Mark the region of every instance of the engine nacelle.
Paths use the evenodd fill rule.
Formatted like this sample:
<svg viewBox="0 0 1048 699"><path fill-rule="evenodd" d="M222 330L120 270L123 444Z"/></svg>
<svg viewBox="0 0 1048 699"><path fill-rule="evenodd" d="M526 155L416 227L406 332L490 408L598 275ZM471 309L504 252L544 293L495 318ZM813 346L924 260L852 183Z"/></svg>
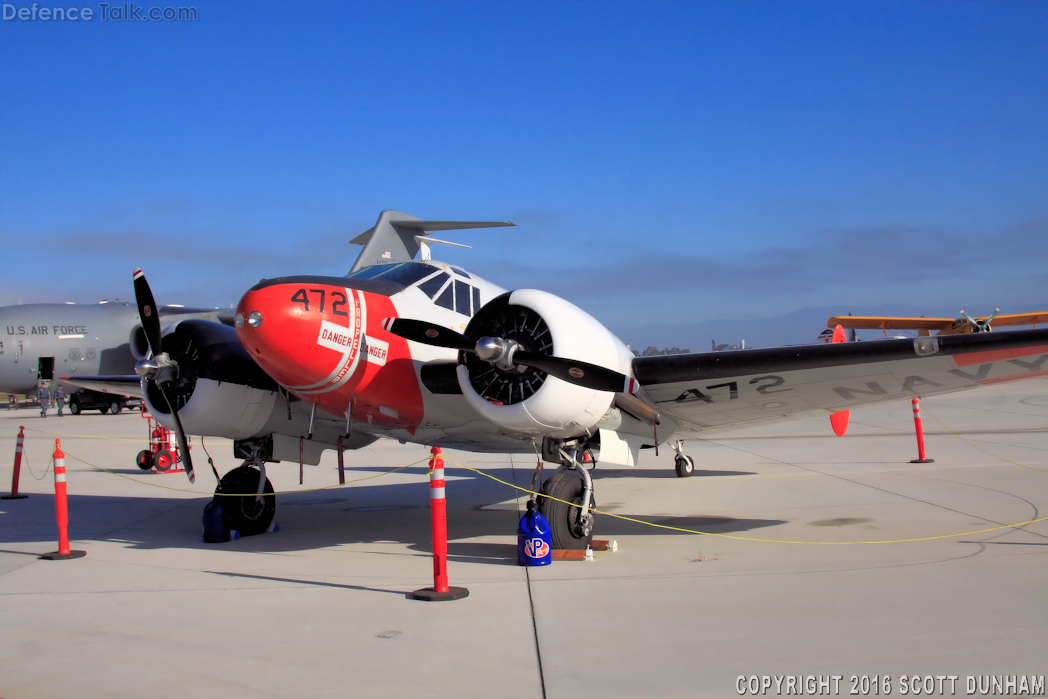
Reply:
<svg viewBox="0 0 1048 699"><path fill-rule="evenodd" d="M222 437L232 439L245 439L263 434L263 429L277 410L278 406L283 409L283 404L277 402L278 393L227 382L223 383L210 379L198 379L190 397L178 411L180 420L186 433L193 435ZM154 405L152 391L147 391L145 396L147 408L161 424L170 429L174 429L174 422L162 397L157 396L162 405Z"/></svg>
<svg viewBox="0 0 1048 699"><path fill-rule="evenodd" d="M531 367L504 370L469 353L463 353L457 371L460 388L469 404L486 419L505 428L529 434L563 438L573 437L587 432L607 413L614 399L614 394L570 384ZM594 318L569 302L544 291L525 289L503 294L484 306L470 322L465 334L473 339L488 336L513 340L529 351L588 362L630 375L632 354L624 344Z"/></svg>
<svg viewBox="0 0 1048 699"><path fill-rule="evenodd" d="M186 434L244 439L268 433L264 428L284 404L278 401L278 386L251 358L239 342L234 329L217 323L199 320L187 320L179 323L163 336L163 349L178 365L178 378L166 387ZM155 384L147 381L144 396L148 409L163 426L173 429L174 423L168 403Z"/></svg>
<svg viewBox="0 0 1048 699"><path fill-rule="evenodd" d="M141 360L149 356L150 350L145 331L141 324L137 324L131 330L129 336L129 345L132 356L137 360ZM163 327L161 331L161 337L165 338L174 332L181 321L176 322Z"/></svg>

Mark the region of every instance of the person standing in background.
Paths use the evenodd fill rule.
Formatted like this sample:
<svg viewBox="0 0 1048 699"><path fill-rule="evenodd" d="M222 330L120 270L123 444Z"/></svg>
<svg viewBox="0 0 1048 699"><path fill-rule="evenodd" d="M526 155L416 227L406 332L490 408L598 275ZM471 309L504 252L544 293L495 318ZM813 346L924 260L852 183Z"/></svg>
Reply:
<svg viewBox="0 0 1048 699"><path fill-rule="evenodd" d="M60 384L54 394L54 399L58 412L58 416L63 416L63 411L66 399L66 395L63 387Z"/></svg>
<svg viewBox="0 0 1048 699"><path fill-rule="evenodd" d="M50 392L46 382L41 381L39 385L38 390L38 398L41 410L41 417L47 418L47 410L50 404L51 397L50 396Z"/></svg>

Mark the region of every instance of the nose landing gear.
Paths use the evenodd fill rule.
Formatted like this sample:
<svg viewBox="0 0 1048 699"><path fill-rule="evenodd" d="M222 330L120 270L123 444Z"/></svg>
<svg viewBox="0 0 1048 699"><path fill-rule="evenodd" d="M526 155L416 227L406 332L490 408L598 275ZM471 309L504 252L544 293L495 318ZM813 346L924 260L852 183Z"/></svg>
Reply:
<svg viewBox="0 0 1048 699"><path fill-rule="evenodd" d="M694 471L694 459L683 452L684 444L683 440L678 440L672 445L676 455L674 460L676 475L681 478L693 476Z"/></svg>
<svg viewBox="0 0 1048 699"><path fill-rule="evenodd" d="M229 472L222 477L215 491L215 497L222 500L225 519L228 529L237 531L242 536L250 536L266 532L275 515L276 501L272 484L266 476L265 462L256 451L238 467Z"/></svg>

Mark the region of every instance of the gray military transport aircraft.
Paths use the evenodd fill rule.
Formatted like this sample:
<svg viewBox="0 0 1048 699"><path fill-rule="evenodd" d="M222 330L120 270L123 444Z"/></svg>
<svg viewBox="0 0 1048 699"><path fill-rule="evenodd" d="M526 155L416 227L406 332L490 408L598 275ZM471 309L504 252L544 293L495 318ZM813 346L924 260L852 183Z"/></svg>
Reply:
<svg viewBox="0 0 1048 699"><path fill-rule="evenodd" d="M560 467L543 482L539 508L550 522L555 548L585 548L593 536L596 500L590 468L595 463L633 466L644 449L666 444L674 449L677 475L691 476L695 461L684 453L684 440L735 429L848 410L863 405L957 391L1048 374L1048 329L1023 330L639 357L593 317L564 299L537 289L506 290L458 266L437 262L430 257L433 231L513 225L508 223L421 220L400 212L384 211L375 226L354 241L365 244L348 276L303 275L263 279L240 298L232 327L204 320L186 320L164 327L142 270L134 271L135 294L150 354L136 363L135 374L68 378L78 385L143 396L154 417L176 433L190 480L195 478L185 434L229 438L242 465L221 476L215 495L255 493L256 497L225 497L230 526L244 535L266 531L277 505L265 468L280 461L317 465L325 449L358 449L380 438L480 452L539 454Z"/></svg>
<svg viewBox="0 0 1048 699"><path fill-rule="evenodd" d="M28 304L0 307L0 392L12 395L35 394L40 381L54 381L56 376L116 375L133 373L136 362L146 356L148 349L137 306L127 302L114 301L95 304ZM232 311L167 306L160 309L161 324L165 325L189 318L232 322Z"/></svg>

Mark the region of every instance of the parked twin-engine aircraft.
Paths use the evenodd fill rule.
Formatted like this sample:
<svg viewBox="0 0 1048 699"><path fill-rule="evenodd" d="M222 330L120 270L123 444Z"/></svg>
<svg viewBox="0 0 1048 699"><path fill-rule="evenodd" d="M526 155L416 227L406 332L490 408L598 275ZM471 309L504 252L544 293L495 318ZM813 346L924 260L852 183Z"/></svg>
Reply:
<svg viewBox="0 0 1048 699"><path fill-rule="evenodd" d="M0 327L5 328L0 338L0 393L15 394L35 394L39 381L52 381L56 374L72 376L133 373L136 360L144 357L148 351L135 305L117 301L97 304L28 304L0 308ZM160 309L161 322L168 324L187 318L217 319L222 312L205 309L190 309L179 306L168 306ZM228 314L231 323L232 310Z"/></svg>
<svg viewBox="0 0 1048 699"><path fill-rule="evenodd" d="M999 315L998 309L988 316L974 318L962 310L960 318L895 317L879 316L835 316L827 320L827 329L839 325L847 329L883 329L887 335L887 330L918 330L918 336L930 336L933 330L938 335L944 335L988 332L992 330L991 323L997 327L1012 327L1042 324L1048 321L1048 312Z"/></svg>
<svg viewBox="0 0 1048 699"><path fill-rule="evenodd" d="M258 493L258 497L227 498L234 528L245 534L263 532L273 517L276 502L266 474L267 462L286 461L318 464L324 449L362 447L380 437L480 452L539 453L561 467L542 484L542 492L576 505L542 497L540 507L552 525L554 546L583 549L594 535L594 487L587 463L635 465L642 449L668 442L675 451L677 475L690 476L695 464L682 448L686 438L921 395L925 396L1048 374L1048 329L661 356L638 357L593 317L562 298L534 289L505 290L459 267L430 259L431 231L513 224L428 221L386 210L372 229L356 240L365 244L348 277L294 276L264 279L245 293L237 306L233 328L212 321L186 320L162 330L152 295L141 271L135 271L136 297L152 356L137 362L138 377L75 377L74 382L123 392L139 387L154 415L178 434L190 479L194 478L184 433L231 438L243 464L222 477L216 493Z"/></svg>

